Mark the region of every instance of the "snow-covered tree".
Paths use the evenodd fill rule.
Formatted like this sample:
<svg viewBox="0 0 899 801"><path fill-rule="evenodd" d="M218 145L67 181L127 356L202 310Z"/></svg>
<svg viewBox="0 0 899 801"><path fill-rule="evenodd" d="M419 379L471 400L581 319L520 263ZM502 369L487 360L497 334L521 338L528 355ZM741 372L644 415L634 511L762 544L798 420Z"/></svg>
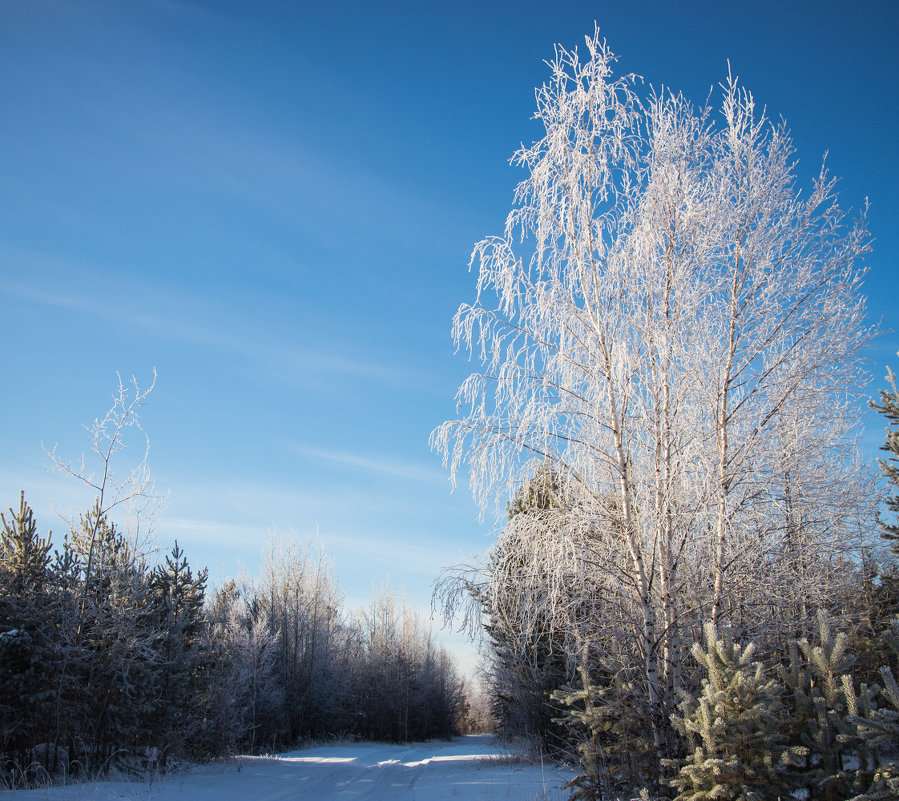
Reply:
<svg viewBox="0 0 899 801"><path fill-rule="evenodd" d="M341 602L340 591L334 578L332 563L321 548L310 542L304 544L294 537L282 535L272 537L266 548L262 581L257 593L257 601L265 612L278 648L276 673L280 682L284 698L283 716L287 724L286 738L288 742L327 730L328 720L338 702L339 690L329 682L335 671L335 645L340 634L339 613Z"/></svg>
<svg viewBox="0 0 899 801"><path fill-rule="evenodd" d="M710 621L705 627L705 645L695 644L691 652L704 670L701 693L695 699L686 694L673 721L676 727L689 741L693 749L670 784L680 790L676 801L760 801L779 798L783 796L785 768L796 755L786 746L779 684L765 676L763 664L752 659L756 648L751 644L742 647L733 641L727 629L719 629Z"/></svg>
<svg viewBox="0 0 899 801"><path fill-rule="evenodd" d="M807 194L797 187L793 147L784 124L771 124L734 78L723 83L720 117L668 91L638 97L633 78L613 75L614 57L597 32L586 40L586 53L557 47L549 81L537 91L537 120L546 128L543 138L515 154L514 162L526 170L503 234L477 243L471 261L478 274L476 300L461 306L452 323L455 343L479 357L484 368L463 382L457 397L462 416L435 429L431 443L444 454L454 476L464 468L484 509L496 498L503 501L548 462L564 494L576 501L553 526L535 517L516 532L546 580L542 605L518 610L522 628L542 626L549 608L564 626L580 619L574 610L593 603L610 642L616 642L640 672L651 738L659 758L673 753L675 742L667 723L692 639L703 619L729 623L740 636L799 636L807 613L848 582L851 566L846 553L859 543L858 523L874 505L851 438L863 375L859 351L870 338L859 288L869 238L863 217L850 222L836 203L834 181L823 168Z"/></svg>
<svg viewBox="0 0 899 801"><path fill-rule="evenodd" d="M93 493L98 514L91 518L96 526L102 520L112 520L113 512L121 513L123 518L117 527L127 536L129 547L137 553L143 553L152 536L152 531L162 498L156 492L148 467L149 440L141 425L141 410L156 385L156 373L154 368L151 384L142 388L134 376L127 384L117 373L117 384L112 404L105 414L86 427L90 438L90 461L83 453L77 462L65 460L59 455L57 446L47 452L56 470L73 478ZM115 456L127 446L130 436L136 433L143 442L143 456L123 475ZM88 541L85 571L89 579L93 567L93 542L98 534L98 529L80 532ZM78 521L72 520L68 522L71 529L79 530Z"/></svg>
<svg viewBox="0 0 899 801"><path fill-rule="evenodd" d="M869 757L865 745L856 735L856 725L852 719L854 715L864 714L872 708L875 690L864 684L856 691L850 671L855 659L849 648L849 639L846 633L837 631L823 610L816 615L817 629L812 639L803 638L789 645L789 660L780 666L778 671L785 692L784 699L788 723L788 738L802 756L792 761L790 776L793 785L804 788L811 799L843 799L854 793L855 775L847 766L853 762L868 768Z"/></svg>
<svg viewBox="0 0 899 801"><path fill-rule="evenodd" d="M150 575L151 602L154 609L159 634L155 648L159 663L154 682L155 713L151 723L154 743L159 750L161 767L165 767L165 759L168 751L184 752L200 731L204 717L205 694L211 668L211 656L205 634L206 622L203 610L207 575L205 568L194 575L183 552L176 542L171 551Z"/></svg>
<svg viewBox="0 0 899 801"><path fill-rule="evenodd" d="M54 658L52 621L55 603L50 566L50 536L41 536L31 509L21 493L17 512L9 509L9 519L0 514L0 655L0 754L5 753L25 764L29 762L30 750L40 743L46 731L46 720L52 712L53 704L47 689L51 680Z"/></svg>
<svg viewBox="0 0 899 801"><path fill-rule="evenodd" d="M858 737L863 748L872 752L875 757L872 769L861 775L870 776L870 781L864 793L855 797L852 801L886 801L899 797L899 762L883 762L879 757L886 755L895 758L899 750L899 688L891 667L899 668L899 617L882 633L886 644L892 654L892 665L883 665L880 671L883 687L879 689L879 708L860 709L853 704L849 721L857 727Z"/></svg>
<svg viewBox="0 0 899 801"><path fill-rule="evenodd" d="M886 459L879 460L879 464L891 487L891 492L886 501L886 508L894 515L899 514L899 392L893 372L888 369L886 377L891 389L880 391L881 403L872 402L871 406L888 419L885 441L882 449L890 454ZM899 554L899 523L881 518L881 523L883 527L882 536L891 543L894 553Z"/></svg>
<svg viewBox="0 0 899 801"><path fill-rule="evenodd" d="M529 529L534 524L556 526L567 505L551 467L546 464L518 490L508 508L508 522L488 555L485 568L468 583L462 585L478 605L487 638L487 658L489 662L489 681L495 714L505 735L527 740L535 751L551 753L564 749L566 742L565 731L556 720L558 709L549 699L553 691L575 678L574 661L566 648L564 627L556 626L547 596L547 576L539 562L532 560L527 539L518 534L519 528ZM521 607L544 608L544 618L540 624L522 625L520 613ZM460 588L451 573L444 585L450 593Z"/></svg>
<svg viewBox="0 0 899 801"><path fill-rule="evenodd" d="M238 747L253 752L263 747L271 747L286 730L283 687L277 676L278 638L270 622L268 610L259 603L248 586L239 587L233 579L216 591L208 613L213 641L210 649L217 654L209 688L210 705L213 719L211 736L218 750L228 751Z"/></svg>

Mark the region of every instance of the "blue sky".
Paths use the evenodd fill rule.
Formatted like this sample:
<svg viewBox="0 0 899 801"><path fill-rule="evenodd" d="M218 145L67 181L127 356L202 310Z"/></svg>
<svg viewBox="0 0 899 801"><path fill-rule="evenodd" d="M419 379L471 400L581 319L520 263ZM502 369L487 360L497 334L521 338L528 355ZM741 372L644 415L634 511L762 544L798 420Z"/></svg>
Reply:
<svg viewBox="0 0 899 801"><path fill-rule="evenodd" d="M454 310L474 293L467 262L474 241L501 231L520 174L507 163L518 144L541 135L530 117L555 42L578 46L597 20L625 71L671 87L701 103L727 72L727 62L773 118L786 117L796 143L801 181L807 186L825 151L847 208L871 201L870 226L876 239L866 286L872 319L899 329L897 104L899 96L899 5L891 0L851 2L641 2L495 3L347 2L57 2L0 0L0 324L6 375L0 404L0 506L12 505L23 488L44 527L62 530L50 507L78 511L92 502L86 492L48 469L41 442L75 458L88 444L81 426L106 410L117 371L147 383L155 366L159 381L143 414L157 486L171 492L157 529L162 548L177 538L194 565L207 564L214 580L258 567L261 543L272 528L318 535L332 556L349 605L362 605L386 575L423 609L438 570L490 545L489 533L464 486L452 494L438 456L428 450L428 433L454 412L453 396L470 365L453 351L448 331ZM899 346L891 331L870 350L874 391ZM873 459L883 426L874 418L864 440Z"/></svg>

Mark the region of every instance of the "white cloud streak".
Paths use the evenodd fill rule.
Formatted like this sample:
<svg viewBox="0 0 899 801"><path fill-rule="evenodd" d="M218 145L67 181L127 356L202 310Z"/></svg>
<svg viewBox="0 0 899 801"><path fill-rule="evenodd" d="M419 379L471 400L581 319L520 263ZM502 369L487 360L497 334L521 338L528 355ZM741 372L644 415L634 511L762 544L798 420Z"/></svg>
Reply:
<svg viewBox="0 0 899 801"><path fill-rule="evenodd" d="M413 462L382 455L366 455L340 450L320 448L301 444L293 444L288 447L296 453L314 459L357 468L368 472L399 477L435 485L448 485L447 476L442 472L428 468Z"/></svg>
<svg viewBox="0 0 899 801"><path fill-rule="evenodd" d="M119 279L113 288L105 275L53 254L5 248L0 244L0 260L6 265L3 285L0 294L48 308L65 309L84 316L116 321L123 326L163 340L237 356L256 366L263 366L269 376L283 382L315 383L331 377L369 380L409 389L424 388L413 372L365 356L345 353L339 345L329 349L318 342L308 348L291 347L275 336L262 331L255 320L247 317L238 323L236 315L226 314L207 299L180 291L177 298L137 279ZM215 321L223 317L229 320L228 331ZM360 346L357 341L352 346L357 352Z"/></svg>

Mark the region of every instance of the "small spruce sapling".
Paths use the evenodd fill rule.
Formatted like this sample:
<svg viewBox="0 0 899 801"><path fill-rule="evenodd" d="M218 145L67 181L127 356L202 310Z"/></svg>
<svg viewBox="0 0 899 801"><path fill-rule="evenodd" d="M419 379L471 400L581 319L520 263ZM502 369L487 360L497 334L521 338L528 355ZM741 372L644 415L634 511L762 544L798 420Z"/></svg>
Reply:
<svg viewBox="0 0 899 801"><path fill-rule="evenodd" d="M19 597L30 596L43 590L50 561L51 535L42 538L38 533L32 510L26 502L23 490L20 494L19 512L15 513L10 507L10 520L0 513L0 563L5 574L9 577L10 583L8 588L10 595Z"/></svg>
<svg viewBox="0 0 899 801"><path fill-rule="evenodd" d="M833 633L831 624L823 610L819 610L817 617L818 634L816 643L801 638L797 644L806 662L809 678L807 700L812 712L799 736L800 743L811 748L812 757L808 776L814 797L831 801L841 801L853 793L853 773L845 769L844 758L848 752L857 750L855 727L850 721L851 707L866 703L868 691L864 688L861 702L855 697L849 672L855 660L848 650L848 638L844 632Z"/></svg>
<svg viewBox="0 0 899 801"><path fill-rule="evenodd" d="M884 686L880 690L880 697L884 699L887 705L873 710L869 709L866 714L854 714L849 718L858 728L858 738L876 755L884 752L895 756L899 746L899 688L890 666L882 666L880 672ZM892 801L899 797L899 764L891 762L876 766L871 774L870 784L864 793L855 797L851 801ZM883 634L883 639L894 655L893 663L899 668L899 617Z"/></svg>
<svg viewBox="0 0 899 801"><path fill-rule="evenodd" d="M571 798L586 801L608 797L635 784L645 784L655 781L654 748L646 733L646 722L634 704L634 699L639 697L632 683L626 680L620 672L602 671L602 679L598 681L591 673L588 642L581 645L578 665L579 685L565 685L552 693L552 699L566 708L562 717L556 718L576 740L582 772L566 785L566 789L575 788Z"/></svg>
<svg viewBox="0 0 899 801"><path fill-rule="evenodd" d="M601 801L609 778L602 746L597 731L600 714L596 705L598 689L591 681L587 664L589 646L586 642L582 648L578 672L580 676L580 688L567 685L553 692L551 697L567 708L563 717L555 719L570 729L580 730L580 741L577 745L582 771L565 785L564 789L572 789L571 801Z"/></svg>
<svg viewBox="0 0 899 801"><path fill-rule="evenodd" d="M881 403L871 402L870 406L889 420L884 445L880 448L890 454L887 459L877 460L892 489L892 493L888 496L885 502L887 509L894 514L899 514L899 391L894 373L888 368L886 377L891 389L880 391ZM899 523L886 521L878 513L878 517L883 528L882 537L889 542L894 553L899 555Z"/></svg>
<svg viewBox="0 0 899 801"><path fill-rule="evenodd" d="M729 631L709 622L704 626L705 648L696 642L691 652L706 672L700 696L694 699L684 691L678 714L672 715L672 724L696 747L680 766L678 775L669 783L679 791L676 801L756 801L773 800L782 795L785 767L798 756L786 745L782 729L783 712L778 683L765 677L762 664L752 660L756 648L752 643L743 647L733 642Z"/></svg>

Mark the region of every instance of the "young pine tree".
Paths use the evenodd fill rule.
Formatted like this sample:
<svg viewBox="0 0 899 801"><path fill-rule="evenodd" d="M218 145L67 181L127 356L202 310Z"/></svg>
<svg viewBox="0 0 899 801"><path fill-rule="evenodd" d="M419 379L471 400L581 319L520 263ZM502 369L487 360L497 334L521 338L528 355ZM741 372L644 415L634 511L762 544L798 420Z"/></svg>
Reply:
<svg viewBox="0 0 899 801"><path fill-rule="evenodd" d="M871 402L870 406L886 417L889 422L887 428L885 442L881 449L890 454L887 459L878 461L892 489L885 502L888 510L894 514L899 513L899 391L893 371L888 368L887 377L891 390L880 390L881 403ZM883 528L882 537L890 542L893 552L899 556L899 523L895 522L891 523L879 518Z"/></svg>
<svg viewBox="0 0 899 801"><path fill-rule="evenodd" d="M863 714L857 714L863 710L854 710L850 719L858 728L858 737L875 755L885 753L895 756L899 748L899 688L890 666L882 666L880 672L884 687L880 691L881 707ZM875 766L870 783L865 793L855 797L852 801L891 801L899 797L899 764L892 762ZM893 653L893 664L899 668L899 617L883 634L883 639Z"/></svg>
<svg viewBox="0 0 899 801"><path fill-rule="evenodd" d="M783 795L784 768L796 755L787 747L782 730L783 712L778 684L764 676L762 663L752 660L755 649L751 643L744 648L733 642L727 629L719 629L711 621L705 625L705 648L696 642L691 652L706 672L700 696L694 699L685 693L677 714L671 717L674 726L695 748L680 766L678 775L670 782L679 792L676 801L753 801L774 800Z"/></svg>
<svg viewBox="0 0 899 801"><path fill-rule="evenodd" d="M632 682L626 681L621 672L599 671L601 679L591 674L588 642L582 646L578 665L579 685L567 684L552 693L552 698L566 708L564 716L556 719L576 742L582 772L567 784L565 788L574 788L571 798L583 801L597 801L635 785L645 785L654 781L653 746L646 736L646 721L634 704L637 694Z"/></svg>
<svg viewBox="0 0 899 801"><path fill-rule="evenodd" d="M15 514L10 507L10 520L0 513L0 522L2 526L0 533L0 561L5 579L4 590L20 597L33 595L43 590L48 576L48 566L51 560L50 551L51 546L49 534L42 538L38 533L32 509L27 505L23 491L20 495L19 511Z"/></svg>
<svg viewBox="0 0 899 801"><path fill-rule="evenodd" d="M207 573L205 569L194 575L183 552L176 542L170 554L166 555L164 563L156 567L151 576L150 582L160 635L158 649L161 664L157 676L156 696L158 700L153 732L164 766L166 753L171 750L181 751L187 748L192 735L196 735L203 721L204 682L208 673L208 641L204 636L206 623L203 610Z"/></svg>
<svg viewBox="0 0 899 801"><path fill-rule="evenodd" d="M0 643L0 752L21 765L29 765L34 759L33 748L46 738L46 726L54 704L48 689L54 654L52 638L53 627L47 625L53 607L52 576L49 567L50 536L40 537L31 509L21 493L18 511L9 510L10 518L0 514Z"/></svg>
<svg viewBox="0 0 899 801"><path fill-rule="evenodd" d="M846 769L845 759L849 752L858 750L854 724L850 723L849 716L858 705L867 706L870 694L867 687L863 687L861 697L855 697L850 671L855 660L848 647L848 638L844 632L835 633L825 613L819 610L817 617L818 629L816 641L811 642L804 638L796 642L805 662L807 674L805 692L792 687L794 711L800 710L803 714L791 715L793 723L793 737L810 749L810 758L807 764L806 783L812 798L828 801L839 801L853 794L853 774ZM796 724L800 719L803 724L797 729Z"/></svg>

